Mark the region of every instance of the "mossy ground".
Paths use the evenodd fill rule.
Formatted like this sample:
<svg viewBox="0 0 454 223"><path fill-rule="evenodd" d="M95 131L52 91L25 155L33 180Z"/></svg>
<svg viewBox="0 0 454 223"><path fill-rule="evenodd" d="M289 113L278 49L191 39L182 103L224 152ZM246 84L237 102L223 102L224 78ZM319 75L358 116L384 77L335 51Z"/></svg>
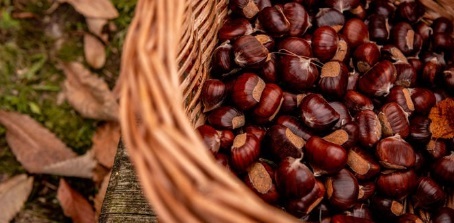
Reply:
<svg viewBox="0 0 454 223"><path fill-rule="evenodd" d="M84 119L65 102L59 100L64 75L58 67L58 61L83 61L83 33L88 31L84 17L78 14L70 5L62 4L54 11L48 13L55 1L51 0L0 0L0 109L15 111L29 115L36 120L40 122L51 131L78 154L84 154L91 146L92 136L99 122L95 120ZM103 69L93 71L106 80L110 87L113 87L118 76L122 45L127 31L127 26L131 21L136 1L112 0L120 14L119 18L112 21L116 27L116 31L110 33L110 38L106 49L107 59L106 65ZM55 196L59 178L54 176L44 175L35 175L35 187L25 208L33 208L40 205L39 210L51 213L48 217L50 221L62 222L69 221L63 215ZM5 129L0 126L0 180L6 176L10 176L26 172L15 158L7 144L5 137ZM68 180L73 187L88 197L93 197L95 190L94 184L89 180L72 178ZM16 18L22 15L26 17Z"/></svg>

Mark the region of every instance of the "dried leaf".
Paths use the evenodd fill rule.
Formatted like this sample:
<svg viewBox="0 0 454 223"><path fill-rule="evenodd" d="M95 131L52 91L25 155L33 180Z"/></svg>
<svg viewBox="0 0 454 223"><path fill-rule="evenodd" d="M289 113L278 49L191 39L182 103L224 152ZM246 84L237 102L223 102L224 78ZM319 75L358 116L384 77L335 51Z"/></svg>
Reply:
<svg viewBox="0 0 454 223"><path fill-rule="evenodd" d="M429 116L431 120L430 129L434 138L444 138L446 139L454 137L454 99L448 98L441 101L435 106L431 109Z"/></svg>
<svg viewBox="0 0 454 223"><path fill-rule="evenodd" d="M44 172L51 174L57 175L77 177L86 178L93 178L93 170L97 163L94 158L94 153L89 150L86 154L70 159L47 166L43 168Z"/></svg>
<svg viewBox="0 0 454 223"><path fill-rule="evenodd" d="M87 33L85 34L84 35L84 53L87 63L92 67L96 69L99 69L103 67L106 61L106 57L105 48L104 44L98 39L92 35Z"/></svg>
<svg viewBox="0 0 454 223"><path fill-rule="evenodd" d="M109 122L100 126L96 131L92 139L93 143L92 149L95 153L96 160L103 165L108 168L112 168L119 141L120 137L120 125L116 122Z"/></svg>
<svg viewBox="0 0 454 223"><path fill-rule="evenodd" d="M91 18L86 18L86 22L90 31L91 32L100 38L105 42L109 41L108 40L108 34L104 33L103 34L103 29L105 25L106 25L108 21L107 19Z"/></svg>
<svg viewBox="0 0 454 223"><path fill-rule="evenodd" d="M102 206L107 190L111 174L111 172L109 172L104 178L102 183L94 199L94 205L96 213L96 219L98 218L101 213L101 210Z"/></svg>
<svg viewBox="0 0 454 223"><path fill-rule="evenodd" d="M21 209L23 205L27 199L33 187L33 177L29 177L25 174L21 174L14 177L0 184L0 208L1 212L0 217L0 222L7 222L11 221L14 217Z"/></svg>
<svg viewBox="0 0 454 223"><path fill-rule="evenodd" d="M74 223L95 223L95 215L94 211L92 207L86 199L80 194L69 186L67 182L63 179L60 179L60 184L57 193L57 198L61 205L65 215L71 218Z"/></svg>
<svg viewBox="0 0 454 223"><path fill-rule="evenodd" d="M62 3L65 2L71 4L75 9L75 10L86 17L98 18L111 19L118 17L118 12L109 0L57 0Z"/></svg>
<svg viewBox="0 0 454 223"><path fill-rule="evenodd" d="M118 118L118 104L114 96L108 87L104 80L94 75L81 64L76 62L64 64L62 66L67 78L64 83L64 89L66 97L69 103L84 117L102 120L116 121Z"/></svg>

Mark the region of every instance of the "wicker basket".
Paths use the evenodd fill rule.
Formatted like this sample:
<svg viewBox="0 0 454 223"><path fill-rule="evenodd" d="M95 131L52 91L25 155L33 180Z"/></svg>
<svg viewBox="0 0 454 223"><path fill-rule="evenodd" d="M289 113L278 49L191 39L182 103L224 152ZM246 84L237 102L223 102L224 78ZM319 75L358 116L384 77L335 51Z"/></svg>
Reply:
<svg viewBox="0 0 454 223"><path fill-rule="evenodd" d="M217 165L211 155L207 151L192 126L203 123L202 106L198 100L202 85L207 77L211 54L217 42L216 34L219 27L227 13L227 0L139 0L135 17L132 23L125 43L120 81L121 85L121 123L124 139L146 196L163 222L294 222L298 220L283 211L267 205L258 198L235 177ZM432 19L441 15L454 20L454 0L441 0L437 2L429 0L421 0L428 9L427 18Z"/></svg>

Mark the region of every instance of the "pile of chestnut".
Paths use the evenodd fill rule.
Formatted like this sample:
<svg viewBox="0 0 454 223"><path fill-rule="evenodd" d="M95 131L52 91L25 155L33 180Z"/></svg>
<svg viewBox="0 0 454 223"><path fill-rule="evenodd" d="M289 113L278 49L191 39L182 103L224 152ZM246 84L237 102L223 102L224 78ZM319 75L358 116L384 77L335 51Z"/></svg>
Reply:
<svg viewBox="0 0 454 223"><path fill-rule="evenodd" d="M454 95L454 57L453 22L443 17L430 21L424 19L425 8L419 1L345 0L230 0L229 14L218 32L219 43L212 55L211 76L203 85L201 96L207 123L197 128L205 143L218 162L237 176L263 200L309 222L454 222L454 140L431 137L429 112L438 102Z"/></svg>

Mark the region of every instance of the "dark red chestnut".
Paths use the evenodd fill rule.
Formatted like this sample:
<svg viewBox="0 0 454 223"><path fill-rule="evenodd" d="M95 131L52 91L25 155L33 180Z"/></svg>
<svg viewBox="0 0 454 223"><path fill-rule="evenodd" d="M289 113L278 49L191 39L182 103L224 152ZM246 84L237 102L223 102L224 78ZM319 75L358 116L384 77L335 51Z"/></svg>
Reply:
<svg viewBox="0 0 454 223"><path fill-rule="evenodd" d="M454 185L454 152L453 154L445 156L435 161L435 162L432 167L431 172L434 179L435 179L443 185L451 186Z"/></svg>
<svg viewBox="0 0 454 223"><path fill-rule="evenodd" d="M396 24L392 27L391 34L391 38L394 45L401 50L403 54L407 55L407 56L416 54L420 51L422 44L422 38L412 29L411 25L405 22L400 22Z"/></svg>
<svg viewBox="0 0 454 223"><path fill-rule="evenodd" d="M328 61L332 58L333 58L337 50L338 44L338 37L336 31L332 28L328 26L323 26L318 28L317 28L313 34L312 39L312 47L314 54L314 56L318 58L320 61L324 62Z"/></svg>
<svg viewBox="0 0 454 223"><path fill-rule="evenodd" d="M275 40L270 36L266 34L260 33L255 33L253 36L264 46L270 51L274 50L275 42Z"/></svg>
<svg viewBox="0 0 454 223"><path fill-rule="evenodd" d="M307 57L311 57L312 55L311 47L309 43L305 40L301 38L297 37L288 37L279 42L278 47L279 52L294 54L298 56Z"/></svg>
<svg viewBox="0 0 454 223"><path fill-rule="evenodd" d="M307 195L311 192L315 185L316 181L314 176L307 166L302 163L301 159L297 159L292 157L287 157L282 160L275 174L276 182L278 189L284 197L290 198L301 197Z"/></svg>
<svg viewBox="0 0 454 223"><path fill-rule="evenodd" d="M276 121L276 124L281 125L282 125L288 128L296 135L300 137L305 140L308 140L314 133L311 132L307 127L303 126L301 122L293 116L285 115L281 116L279 116Z"/></svg>
<svg viewBox="0 0 454 223"><path fill-rule="evenodd" d="M312 88L319 76L319 72L314 63L313 65L312 59L308 59L304 57L295 56L287 55L281 55L280 58L280 63L281 77L283 82L293 91L300 92L304 90Z"/></svg>
<svg viewBox="0 0 454 223"><path fill-rule="evenodd" d="M409 144L399 136L393 136L380 140L376 147L376 154L380 164L386 168L391 169L407 169L412 168L415 164L416 157L413 149L410 144Z"/></svg>
<svg viewBox="0 0 454 223"><path fill-rule="evenodd" d="M355 90L357 89L357 85L360 75L358 72L354 71L353 72L349 72L349 76L348 81L347 90Z"/></svg>
<svg viewBox="0 0 454 223"><path fill-rule="evenodd" d="M232 46L229 41L223 43L219 46L213 51L212 61L211 62L213 70L216 73L225 73L229 72L234 68L235 64L233 60L233 53Z"/></svg>
<svg viewBox="0 0 454 223"><path fill-rule="evenodd" d="M438 59L434 58L424 63L420 76L419 80L421 83L421 85L424 85L432 88L436 86L436 79L438 75L441 71L442 67Z"/></svg>
<svg viewBox="0 0 454 223"><path fill-rule="evenodd" d="M369 110L363 110L358 113L355 119L358 124L359 128L359 140L360 144L367 147L371 147L375 145L380 139L382 135L382 127L379 120L377 116L373 111Z"/></svg>
<svg viewBox="0 0 454 223"><path fill-rule="evenodd" d="M280 37L284 35L290 31L290 21L286 18L284 14L283 9L281 6L275 5L276 6L267 7L262 10L258 13L258 22L259 20L261 26L270 34L274 37Z"/></svg>
<svg viewBox="0 0 454 223"><path fill-rule="evenodd" d="M318 86L321 92L325 95L330 98L341 98L344 96L348 82L348 69L342 62L336 61L331 61L324 64L322 68L319 82Z"/></svg>
<svg viewBox="0 0 454 223"><path fill-rule="evenodd" d="M439 52L450 52L453 48L454 44L453 46L454 41L450 34L442 33L435 33L433 36L432 40L432 44L434 51Z"/></svg>
<svg viewBox="0 0 454 223"><path fill-rule="evenodd" d="M308 14L304 7L300 4L295 2L291 2L283 5L283 12L286 18L289 22L290 24L289 31L289 35L292 36L300 36L304 34L308 28L309 28L313 25L310 23L310 19Z"/></svg>
<svg viewBox="0 0 454 223"><path fill-rule="evenodd" d="M296 111L304 96L303 94L295 94L288 92L283 92L283 103L282 103L280 111L285 112L291 112Z"/></svg>
<svg viewBox="0 0 454 223"><path fill-rule="evenodd" d="M245 122L245 117L243 113L232 107L228 106L222 106L210 112L207 117L207 121L212 125L217 128L234 129L239 128L243 126Z"/></svg>
<svg viewBox="0 0 454 223"><path fill-rule="evenodd" d="M412 65L405 63L395 63L394 65L396 69L397 74L397 78L395 84L396 85L406 87L414 87L416 83L417 79L417 75L416 71L413 67Z"/></svg>
<svg viewBox="0 0 454 223"><path fill-rule="evenodd" d="M391 136L397 134L399 134L402 138L406 138L410 133L408 117L407 113L395 102L391 102L382 106L378 115L382 128L382 132L383 136Z"/></svg>
<svg viewBox="0 0 454 223"><path fill-rule="evenodd" d="M393 45L388 45L390 44L383 46L381 49L381 51L383 59L389 60L395 63L408 63L407 57L402 53L402 51Z"/></svg>
<svg viewBox="0 0 454 223"><path fill-rule="evenodd" d="M237 78L234 84L232 94L232 99L236 106L242 110L246 110L250 109L255 106L260 102L262 94L266 85L264 81L260 77L253 73L244 73Z"/></svg>
<svg viewBox="0 0 454 223"><path fill-rule="evenodd" d="M388 173L383 173L378 177L377 182L377 187L378 191L385 195L395 199L401 199L406 197L406 196L414 191L417 185L417 176L413 170L408 170L403 172L399 171L396 171Z"/></svg>
<svg viewBox="0 0 454 223"><path fill-rule="evenodd" d="M359 0L325 0L324 3L326 7L333 8L339 11L340 12L342 12L353 9L359 6L360 2Z"/></svg>
<svg viewBox="0 0 454 223"><path fill-rule="evenodd" d="M321 8L315 17L317 27L328 26L332 28L337 32L339 32L342 28L345 22L345 19L343 14L337 10L330 8Z"/></svg>
<svg viewBox="0 0 454 223"><path fill-rule="evenodd" d="M264 162L259 161L252 164L247 170L247 174L244 180L247 186L266 202L271 204L276 203L279 198L279 194L275 185L274 180L274 172L269 165Z"/></svg>
<svg viewBox="0 0 454 223"><path fill-rule="evenodd" d="M437 159L441 158L446 155L447 155L447 151L448 153L446 142L441 139L435 140L433 139L429 141L429 142L426 146L426 150L433 159Z"/></svg>
<svg viewBox="0 0 454 223"><path fill-rule="evenodd" d="M423 222L417 215L409 213L406 213L402 215L399 218L398 223L423 223Z"/></svg>
<svg viewBox="0 0 454 223"><path fill-rule="evenodd" d="M397 103L403 110L409 114L411 114L414 110L414 105L412 100L411 97L409 89L399 86L394 86L390 91L390 92L387 96L386 100L388 103L393 102Z"/></svg>
<svg viewBox="0 0 454 223"><path fill-rule="evenodd" d="M354 206L357 201L359 188L358 187L358 183L355 177L347 169L343 169L331 176L326 179L325 185L327 194L327 199L329 200L330 204L339 209L344 210L348 209Z"/></svg>
<svg viewBox="0 0 454 223"><path fill-rule="evenodd" d="M353 54L353 58L355 62L355 66L360 73L364 73L366 72L378 62L380 57L380 52L377 45L375 43L367 42L369 43L364 43L358 46L355 50Z"/></svg>
<svg viewBox="0 0 454 223"><path fill-rule="evenodd" d="M349 20L348 20L344 26L343 31L343 35L345 36L346 40L351 48L355 48L361 44L365 42L369 41L369 33L368 28L363 21L357 18L353 18Z"/></svg>
<svg viewBox="0 0 454 223"><path fill-rule="evenodd" d="M281 89L278 85L272 84L266 84L266 85L262 93L261 99L257 106L255 107L254 111L254 115L259 116L257 117L268 119L266 120L270 121L274 118L277 113L278 112L283 100L283 93Z"/></svg>
<svg viewBox="0 0 454 223"><path fill-rule="evenodd" d="M345 95L344 98L344 103L350 111L351 113L355 114L360 111L365 110L373 110L374 106L372 102L367 96L363 95L360 93L352 90L348 90Z"/></svg>
<svg viewBox="0 0 454 223"><path fill-rule="evenodd" d="M325 190L326 192L325 187L322 182L318 181L316 181L314 186L311 192L310 192L306 195L298 199L293 199L287 202L285 206L287 211L293 215L299 218L309 214L322 200L324 198Z"/></svg>
<svg viewBox="0 0 454 223"><path fill-rule="evenodd" d="M418 21L424 15L425 11L424 5L423 5L418 1L406 1L399 4L399 5L396 10L396 12L397 16L411 23L414 23Z"/></svg>
<svg viewBox="0 0 454 223"><path fill-rule="evenodd" d="M388 40L389 36L389 27L388 22L385 16L377 14L372 14L369 18L368 28L371 40L376 42L380 44L383 44Z"/></svg>
<svg viewBox="0 0 454 223"><path fill-rule="evenodd" d="M439 209L431 216L431 223L443 223L454 222L454 209L447 207L443 207Z"/></svg>
<svg viewBox="0 0 454 223"><path fill-rule="evenodd" d="M236 170L240 171L244 171L252 164L258 159L260 152L260 143L258 139L252 134L248 133L244 133L236 136L233 142L230 153L231 154L230 159L231 164Z"/></svg>
<svg viewBox="0 0 454 223"><path fill-rule="evenodd" d="M212 127L208 125L202 125L197 128L197 130L199 133L204 143L210 151L214 154L215 154L219 151L220 145L220 137L217 131Z"/></svg>
<svg viewBox="0 0 454 223"><path fill-rule="evenodd" d="M350 59L349 54L350 56L350 51L347 41L343 38L342 34L339 38L337 48L337 50L334 56L331 60L335 61L339 61L345 63L349 63Z"/></svg>
<svg viewBox="0 0 454 223"><path fill-rule="evenodd" d="M267 83L275 83L278 81L277 60L276 55L274 54L269 54L269 56L262 67L260 69L260 77Z"/></svg>
<svg viewBox="0 0 454 223"><path fill-rule="evenodd" d="M314 171L314 176L319 176L325 174L333 174L337 172L343 168L347 162L348 155L344 148L340 146L325 140L316 136L312 136L307 142L305 146L305 155Z"/></svg>
<svg viewBox="0 0 454 223"><path fill-rule="evenodd" d="M445 199L445 194L442 189L435 181L428 177L420 177L418 181L418 185L415 193L412 197L413 199L415 208L419 208L420 207L428 209L431 209L438 206L442 205Z"/></svg>
<svg viewBox="0 0 454 223"><path fill-rule="evenodd" d="M220 148L225 149L230 149L231 145L232 146L234 138L235 137L232 131L230 130L220 130L218 132L220 139Z"/></svg>
<svg viewBox="0 0 454 223"><path fill-rule="evenodd" d="M425 145L429 142L432 136L432 134L429 127L430 127L431 120L428 118L424 116L418 115L414 115L410 120L410 130L409 141L416 143L416 144Z"/></svg>
<svg viewBox="0 0 454 223"><path fill-rule="evenodd" d="M432 24L431 26L433 30L434 33L444 33L451 34L453 31L453 25L451 20L445 17L440 17L436 19L435 19Z"/></svg>
<svg viewBox="0 0 454 223"><path fill-rule="evenodd" d="M260 10L259 6L256 4L254 0L231 0L233 1L229 1L229 6L232 11L248 19L251 19L256 16L256 15Z"/></svg>
<svg viewBox="0 0 454 223"><path fill-rule="evenodd" d="M208 79L204 84L202 88L201 96L201 100L204 106L204 112L207 112L212 110L218 107L220 107L226 95L226 89L225 85L222 81L214 79Z"/></svg>
<svg viewBox="0 0 454 223"><path fill-rule="evenodd" d="M410 89L410 92L413 103L415 108L415 112L419 113L420 114L428 114L430 110L435 104L436 101L435 96L433 92L427 89L423 88L412 88L414 89Z"/></svg>
<svg viewBox="0 0 454 223"><path fill-rule="evenodd" d="M280 125L274 125L267 131L266 136L266 145L270 148L273 155L278 159L283 159L287 157L291 157L298 158L302 156L302 151L304 144L305 146L305 141L300 137L295 134L288 128L284 126Z"/></svg>
<svg viewBox="0 0 454 223"><path fill-rule="evenodd" d="M395 67L392 63L386 60L382 60L375 65L370 70L360 77L358 85L360 91L370 96L378 96L376 97L385 96L388 94L390 89L395 81L397 76Z"/></svg>
<svg viewBox="0 0 454 223"><path fill-rule="evenodd" d="M359 187L358 200L361 201L365 201L372 197L375 193L376 189L375 182L369 181L365 181L367 182L361 182L359 183Z"/></svg>
<svg viewBox="0 0 454 223"><path fill-rule="evenodd" d="M320 94L310 94L303 98L300 106L301 116L304 123L309 127L315 130L320 131L326 130L331 128L336 124L340 117L340 116L329 104Z"/></svg>
<svg viewBox="0 0 454 223"><path fill-rule="evenodd" d="M251 24L247 19L243 18L228 18L221 27L218 32L218 37L221 42L223 42L227 40L233 40L241 36L245 35L249 35L254 32Z"/></svg>
<svg viewBox="0 0 454 223"><path fill-rule="evenodd" d="M371 209L375 210L374 213L376 213L376 217L383 221L386 220L394 220L399 216L403 215L405 213L405 209L404 205L397 200L395 200L378 196L374 196L371 200Z"/></svg>
<svg viewBox="0 0 454 223"><path fill-rule="evenodd" d="M340 117L338 121L334 127L336 128L340 128L344 125L350 122L351 122L352 118L347 108L343 103L335 101L333 102L329 102L330 106L340 115Z"/></svg>
<svg viewBox="0 0 454 223"><path fill-rule="evenodd" d="M217 164L229 171L231 171L231 169L229 163L229 157L226 155L222 153L218 153L214 154L214 156L215 159Z"/></svg>
<svg viewBox="0 0 454 223"><path fill-rule="evenodd" d="M359 180L366 180L371 178L378 174L380 170L380 166L379 165L371 155L359 147L353 147L349 150L348 155L347 164L352 171L355 177Z"/></svg>
<svg viewBox="0 0 454 223"><path fill-rule="evenodd" d="M371 12L372 12L385 17L386 18L393 16L395 9L395 7L393 3L389 1L372 1L368 4L370 4L369 8Z"/></svg>
<svg viewBox="0 0 454 223"><path fill-rule="evenodd" d="M233 45L234 55L234 59L235 63L242 67L258 67L262 66L265 62L268 56L268 49L259 42L254 36L249 35L245 35L240 37L235 41Z"/></svg>

